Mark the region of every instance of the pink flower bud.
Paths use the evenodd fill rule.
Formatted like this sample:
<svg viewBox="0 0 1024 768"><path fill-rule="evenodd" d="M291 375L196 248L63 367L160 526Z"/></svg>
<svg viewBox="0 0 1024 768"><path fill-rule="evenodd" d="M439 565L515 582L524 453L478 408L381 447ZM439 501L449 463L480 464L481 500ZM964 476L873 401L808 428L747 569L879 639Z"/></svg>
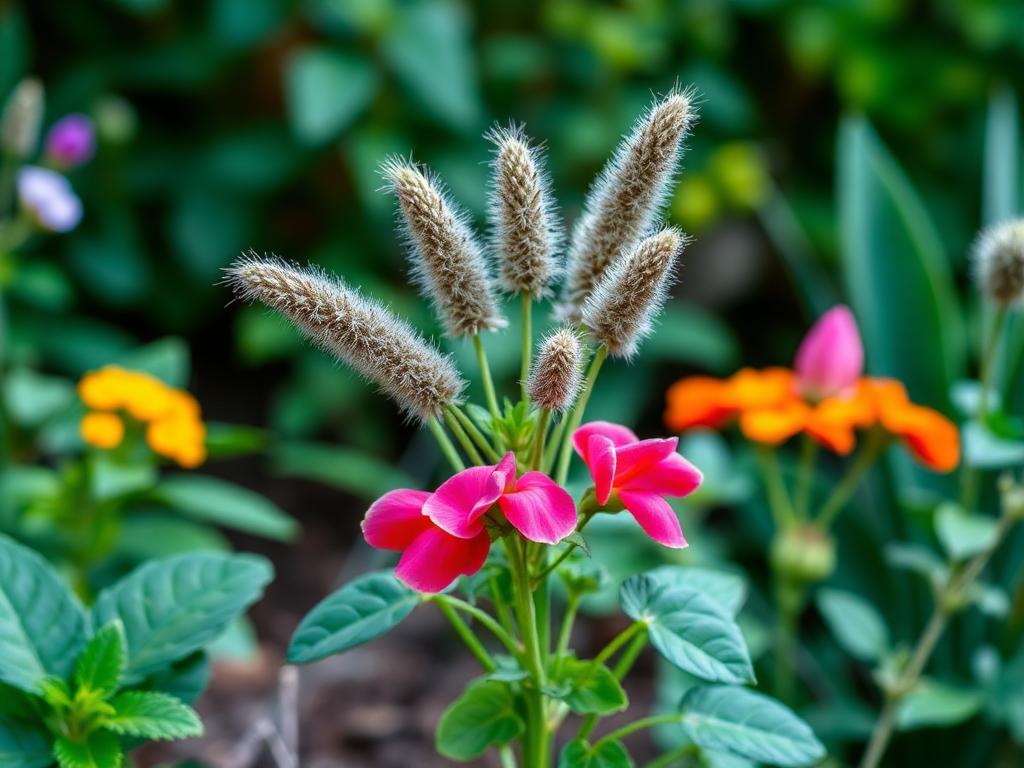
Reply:
<svg viewBox="0 0 1024 768"><path fill-rule="evenodd" d="M91 158L95 150L95 132L92 121L84 114L69 114L57 121L48 132L45 143L45 152L48 159L60 168L72 168L82 165Z"/></svg>
<svg viewBox="0 0 1024 768"><path fill-rule="evenodd" d="M863 347L855 320L848 307L839 305L826 312L806 335L797 352L794 366L800 393L815 400L839 394L853 386L862 375L864 359Z"/></svg>

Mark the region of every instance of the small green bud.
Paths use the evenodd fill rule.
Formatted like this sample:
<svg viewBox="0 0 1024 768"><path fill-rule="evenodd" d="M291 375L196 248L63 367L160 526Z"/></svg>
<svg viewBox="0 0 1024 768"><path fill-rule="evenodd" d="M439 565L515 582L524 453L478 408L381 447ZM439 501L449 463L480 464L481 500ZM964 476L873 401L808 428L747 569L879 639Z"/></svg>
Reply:
<svg viewBox="0 0 1024 768"><path fill-rule="evenodd" d="M1024 520L1024 485L1018 482L1014 481L1010 475L1003 475L999 481L999 488L1001 495L1004 514L1017 521Z"/></svg>
<svg viewBox="0 0 1024 768"><path fill-rule="evenodd" d="M25 159L34 152L38 144L44 108L44 97L42 83L34 78L27 78L18 83L5 105L0 123L0 139L4 151L18 159Z"/></svg>
<svg viewBox="0 0 1024 768"><path fill-rule="evenodd" d="M833 573L836 565L835 543L833 539L816 527L807 525L790 526L776 534L771 547L771 560L775 569L788 579L800 583L813 583L825 580Z"/></svg>

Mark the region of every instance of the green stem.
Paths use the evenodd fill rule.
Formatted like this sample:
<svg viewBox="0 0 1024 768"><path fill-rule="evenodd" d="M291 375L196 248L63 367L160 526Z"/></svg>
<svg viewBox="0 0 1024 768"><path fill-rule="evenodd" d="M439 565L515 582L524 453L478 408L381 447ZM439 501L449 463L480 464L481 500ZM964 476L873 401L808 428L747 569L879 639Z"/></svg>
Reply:
<svg viewBox="0 0 1024 768"><path fill-rule="evenodd" d="M543 568L544 569L533 577L534 584L539 583L560 566L572 553L580 545L574 541L569 543L564 551L552 562ZM582 516L575 531L577 533L581 533L592 518L597 513L598 509L583 509L582 504L580 511Z"/></svg>
<svg viewBox="0 0 1024 768"><path fill-rule="evenodd" d="M793 523L796 517L792 502L784 483L776 452L774 448L762 445L754 445L754 452L760 472L771 511L777 528L782 529Z"/></svg>
<svg viewBox="0 0 1024 768"><path fill-rule="evenodd" d="M641 636L646 635L647 624L643 622L635 622L614 638L592 661L588 670L587 675L591 674L591 670L595 671L601 666L620 648L636 636L638 632L644 632ZM598 714L590 714L585 719L577 735L576 739L587 739L599 720Z"/></svg>
<svg viewBox="0 0 1024 768"><path fill-rule="evenodd" d="M564 414L553 427L547 440L542 465L540 469L548 475L554 466L565 430L569 414Z"/></svg>
<svg viewBox="0 0 1024 768"><path fill-rule="evenodd" d="M451 595L439 595L430 596L430 600L437 603L444 603L455 609L463 612L477 620L497 638L514 657L520 658L522 654L522 648L511 635L488 614L475 606Z"/></svg>
<svg viewBox="0 0 1024 768"><path fill-rule="evenodd" d="M436 603L442 612L451 623L456 632L465 643L473 655L487 672L494 672L496 668L495 663L479 640L468 626L461 618L451 604L442 600L437 600Z"/></svg>
<svg viewBox="0 0 1024 768"><path fill-rule="evenodd" d="M528 381L531 365L532 343L532 296L525 291L522 295L522 340L520 384L521 388L521 397L524 401L528 399Z"/></svg>
<svg viewBox="0 0 1024 768"><path fill-rule="evenodd" d="M514 633L513 627L504 598L502 596L496 575L492 574L489 580L492 600L501 625L510 635Z"/></svg>
<svg viewBox="0 0 1024 768"><path fill-rule="evenodd" d="M799 520L806 520L809 515L812 485L815 463L817 455L817 442L805 434L802 439L800 464L795 499L795 509Z"/></svg>
<svg viewBox="0 0 1024 768"><path fill-rule="evenodd" d="M793 704L796 679L797 635L797 625L805 597L804 586L775 571L775 600L778 613L776 625L776 656L774 690L776 697L787 704Z"/></svg>
<svg viewBox="0 0 1024 768"><path fill-rule="evenodd" d="M999 305L993 318L992 324L984 344L980 371L978 408L975 418L983 427L987 420L992 384L1000 337L1005 322L1007 311L1005 305ZM961 473L961 505L970 512L977 502L979 487L979 471L977 467L964 463Z"/></svg>
<svg viewBox="0 0 1024 768"><path fill-rule="evenodd" d="M536 427L536 432L534 438L534 442L530 457L529 466L534 469L541 469L544 453L545 439L552 411L548 408L541 408Z"/></svg>
<svg viewBox="0 0 1024 768"><path fill-rule="evenodd" d="M555 650L555 659L559 659L566 654L571 639L571 635L579 605L582 596L575 592L570 592L568 596L566 608L562 620Z"/></svg>
<svg viewBox="0 0 1024 768"><path fill-rule="evenodd" d="M567 478L572 450L572 435L579 426L602 365L608 354L608 348L603 345L598 348L591 363L583 389L568 419L562 437L561 452L559 456L558 467L555 477L557 483L564 486Z"/></svg>
<svg viewBox="0 0 1024 768"><path fill-rule="evenodd" d="M501 457L474 423L471 418L455 405L451 405L447 408L458 420L462 426L485 456L493 463L497 463Z"/></svg>
<svg viewBox="0 0 1024 768"><path fill-rule="evenodd" d="M472 441L466 433L457 419L453 415L451 411L446 409L444 415L445 422L469 458L472 463L479 466L485 463Z"/></svg>
<svg viewBox="0 0 1024 768"><path fill-rule="evenodd" d="M655 715L647 717L621 727L609 733L597 741L594 746L596 748L601 744L622 739L631 734L641 730L661 725L672 724L678 724L681 716L677 713L669 713L671 714Z"/></svg>
<svg viewBox="0 0 1024 768"><path fill-rule="evenodd" d="M682 745L662 755L646 764L643 768L669 768L678 761L685 758L696 757L700 754L700 748L691 743Z"/></svg>
<svg viewBox="0 0 1024 768"><path fill-rule="evenodd" d="M472 336L481 376L482 383L487 403L492 416L496 420L500 419L500 412L491 373L482 339L479 334Z"/></svg>
<svg viewBox="0 0 1024 768"><path fill-rule="evenodd" d="M442 452L455 472L463 471L465 467L455 447L445 432L443 427L435 417L430 417L426 423L428 428L432 433Z"/></svg>
<svg viewBox="0 0 1024 768"><path fill-rule="evenodd" d="M612 671L615 677L621 682L632 667L639 655L645 647L648 641L648 634L645 632L636 635L625 649L613 668Z"/></svg>
<svg viewBox="0 0 1024 768"><path fill-rule="evenodd" d="M516 762L514 753L510 746L506 745L499 749L500 760L502 768L516 768Z"/></svg>
<svg viewBox="0 0 1024 768"><path fill-rule="evenodd" d="M844 476L823 505L815 523L822 531L827 531L843 508L854 494L865 475L872 467L888 444L890 438L880 428L869 432L866 443Z"/></svg>

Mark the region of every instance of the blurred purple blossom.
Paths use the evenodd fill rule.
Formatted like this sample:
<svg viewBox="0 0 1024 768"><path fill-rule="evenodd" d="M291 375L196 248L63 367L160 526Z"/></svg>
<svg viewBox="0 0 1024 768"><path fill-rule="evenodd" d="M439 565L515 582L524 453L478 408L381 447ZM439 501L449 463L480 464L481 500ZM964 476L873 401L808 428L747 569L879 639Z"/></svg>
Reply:
<svg viewBox="0 0 1024 768"><path fill-rule="evenodd" d="M71 113L58 120L50 129L45 139L45 153L47 160L62 168L72 168L83 164L91 158L95 150L95 130L92 120L83 114Z"/></svg>
<svg viewBox="0 0 1024 768"><path fill-rule="evenodd" d="M18 195L22 206L34 221L43 229L54 232L67 232L77 226L82 216L82 205L66 178L55 171L35 166L25 166L19 170L17 182Z"/></svg>

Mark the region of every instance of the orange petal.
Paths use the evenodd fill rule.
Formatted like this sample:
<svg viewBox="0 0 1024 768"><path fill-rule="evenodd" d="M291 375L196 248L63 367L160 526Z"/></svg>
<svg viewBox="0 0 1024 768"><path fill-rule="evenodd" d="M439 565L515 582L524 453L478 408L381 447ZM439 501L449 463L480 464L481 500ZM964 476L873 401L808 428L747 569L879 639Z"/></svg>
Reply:
<svg viewBox="0 0 1024 768"><path fill-rule="evenodd" d="M667 406L664 417L667 426L677 432L696 427L718 428L733 415L734 409L726 403L727 386L723 380L701 376L695 376L678 381L670 387L667 393Z"/></svg>
<svg viewBox="0 0 1024 768"><path fill-rule="evenodd" d="M743 368L728 380L728 402L739 411L776 408L797 399L792 371L784 368L769 368L761 370Z"/></svg>
<svg viewBox="0 0 1024 768"><path fill-rule="evenodd" d="M772 445L776 445L784 442L805 428L811 410L801 401L794 400L777 407L743 411L740 417L740 428L745 437L752 441Z"/></svg>
<svg viewBox="0 0 1024 768"><path fill-rule="evenodd" d="M908 404L899 409L890 408L884 423L887 430L903 439L908 449L915 458L925 466L937 472L949 472L958 465L960 456L959 432L956 426L949 420L936 411L912 404Z"/></svg>

